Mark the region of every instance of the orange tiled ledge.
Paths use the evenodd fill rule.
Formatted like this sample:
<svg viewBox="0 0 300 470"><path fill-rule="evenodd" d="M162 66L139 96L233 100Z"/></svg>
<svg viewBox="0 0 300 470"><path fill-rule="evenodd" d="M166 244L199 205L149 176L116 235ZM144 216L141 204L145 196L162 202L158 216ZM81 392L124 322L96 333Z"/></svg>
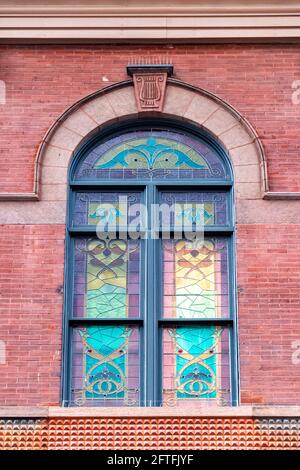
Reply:
<svg viewBox="0 0 300 470"><path fill-rule="evenodd" d="M57 417L35 418L0 418L0 450L174 450L300 450L300 419L295 417L268 418L258 417L159 417Z"/></svg>

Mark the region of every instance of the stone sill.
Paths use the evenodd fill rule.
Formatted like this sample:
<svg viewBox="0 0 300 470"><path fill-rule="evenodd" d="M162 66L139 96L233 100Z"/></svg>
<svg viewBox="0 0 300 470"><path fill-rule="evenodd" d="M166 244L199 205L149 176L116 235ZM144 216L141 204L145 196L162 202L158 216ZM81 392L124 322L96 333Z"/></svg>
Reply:
<svg viewBox="0 0 300 470"><path fill-rule="evenodd" d="M279 406L250 406L228 407L193 408L149 407L109 407L105 408L85 407L42 407L4 406L0 407L0 418L26 418L83 417L175 417L247 417L251 418L268 417L286 417L295 418L300 417L300 406L297 405L293 406L277 405Z"/></svg>

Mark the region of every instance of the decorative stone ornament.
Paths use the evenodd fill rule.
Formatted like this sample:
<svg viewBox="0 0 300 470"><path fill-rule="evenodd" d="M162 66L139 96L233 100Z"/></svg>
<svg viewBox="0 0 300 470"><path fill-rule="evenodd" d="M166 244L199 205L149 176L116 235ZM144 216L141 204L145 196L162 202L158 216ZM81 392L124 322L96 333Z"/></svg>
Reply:
<svg viewBox="0 0 300 470"><path fill-rule="evenodd" d="M128 75L132 76L133 78L137 107L139 112L152 111L162 112L163 108L166 86L167 77L172 75L173 71L173 65L146 65L129 65L127 68Z"/></svg>

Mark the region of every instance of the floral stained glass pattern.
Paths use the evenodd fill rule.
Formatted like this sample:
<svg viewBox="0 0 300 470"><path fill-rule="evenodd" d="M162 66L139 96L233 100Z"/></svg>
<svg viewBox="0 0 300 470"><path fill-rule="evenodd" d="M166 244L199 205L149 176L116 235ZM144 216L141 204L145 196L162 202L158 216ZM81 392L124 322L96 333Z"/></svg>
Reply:
<svg viewBox="0 0 300 470"><path fill-rule="evenodd" d="M77 405L96 405L109 406L138 405L139 399L139 339L138 328L121 325L107 325L103 326L94 326L82 327L74 329L73 349L72 404Z"/></svg>
<svg viewBox="0 0 300 470"><path fill-rule="evenodd" d="M210 239L190 241L184 240L163 240L163 246L164 300L164 317L174 318L190 318L194 319L201 318L228 317L228 240L219 238L217 239Z"/></svg>
<svg viewBox="0 0 300 470"><path fill-rule="evenodd" d="M201 178L206 179L229 179L230 176L216 152L206 143L183 133L168 131L150 130L152 131L136 131L121 135L95 146L79 165L75 174L75 179L80 180L111 179L121 180L126 179L132 180L181 179Z"/></svg>
<svg viewBox="0 0 300 470"><path fill-rule="evenodd" d="M190 405L192 400L199 404L199 400L206 404L230 404L230 377L229 354L229 342L228 331L218 326L198 326L188 327L165 328L163 343L163 378L163 400L165 405Z"/></svg>
<svg viewBox="0 0 300 470"><path fill-rule="evenodd" d="M73 308L74 312L74 316L90 318L123 318L135 316L139 316L139 294L140 274L139 272L140 246L138 241L125 240L95 239L80 238L76 240L75 247L75 276L74 281L75 285L74 302Z"/></svg>

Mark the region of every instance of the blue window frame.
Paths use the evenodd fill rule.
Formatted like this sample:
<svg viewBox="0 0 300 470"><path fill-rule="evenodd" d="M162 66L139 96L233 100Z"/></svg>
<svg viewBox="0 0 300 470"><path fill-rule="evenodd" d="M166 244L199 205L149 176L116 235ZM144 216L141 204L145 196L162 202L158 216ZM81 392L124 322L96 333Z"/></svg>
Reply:
<svg viewBox="0 0 300 470"><path fill-rule="evenodd" d="M82 145L74 157L69 174L69 195L66 248L63 381L62 385L62 401L65 406L184 406L236 405L238 401L238 386L233 191L233 177L227 154L211 137L198 129L175 121L146 118L107 127ZM199 243L177 233L179 222L189 222L193 232L201 218L204 236ZM172 211L160 212L154 222L152 207L158 204ZM134 237L123 238L129 227L136 227L136 214L140 216ZM114 233L108 236L107 225L111 220Z"/></svg>

